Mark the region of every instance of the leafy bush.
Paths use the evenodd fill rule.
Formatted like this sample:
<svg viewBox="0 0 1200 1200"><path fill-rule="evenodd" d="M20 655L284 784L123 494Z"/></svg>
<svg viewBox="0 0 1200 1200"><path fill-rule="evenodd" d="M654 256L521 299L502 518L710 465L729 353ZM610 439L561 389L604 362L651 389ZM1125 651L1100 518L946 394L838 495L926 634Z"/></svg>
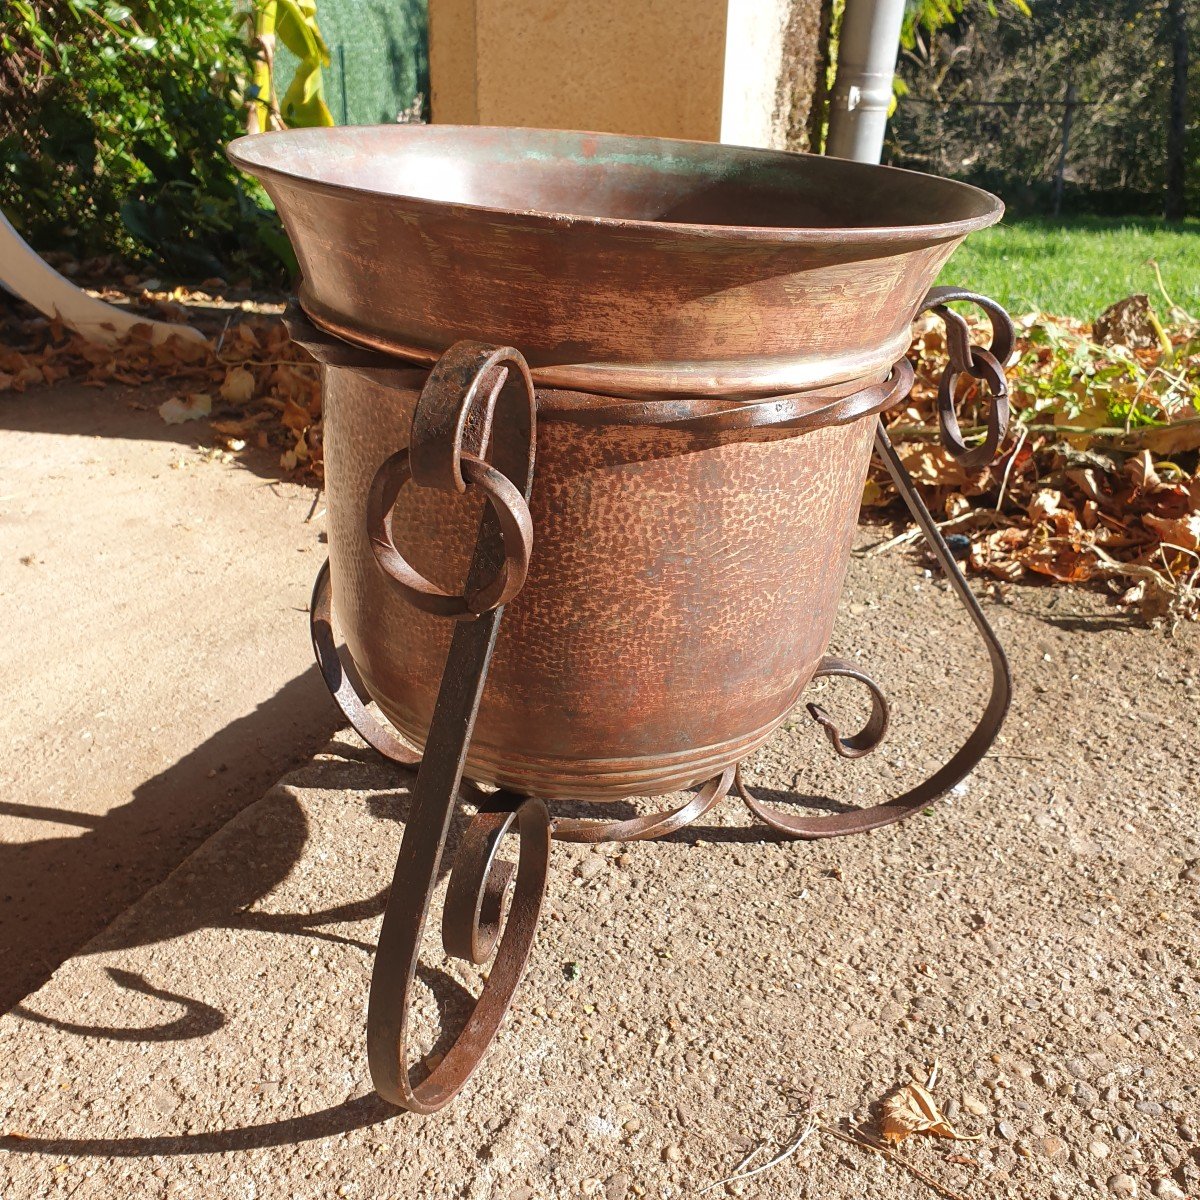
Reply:
<svg viewBox="0 0 1200 1200"><path fill-rule="evenodd" d="M0 37L0 207L37 250L68 250L80 256L113 252L148 259L169 272L189 277L249 275L280 280L293 261L283 231L260 190L241 177L224 156L224 145L243 131L244 107L240 90L252 67L244 14L229 0L8 0L9 18Z"/></svg>

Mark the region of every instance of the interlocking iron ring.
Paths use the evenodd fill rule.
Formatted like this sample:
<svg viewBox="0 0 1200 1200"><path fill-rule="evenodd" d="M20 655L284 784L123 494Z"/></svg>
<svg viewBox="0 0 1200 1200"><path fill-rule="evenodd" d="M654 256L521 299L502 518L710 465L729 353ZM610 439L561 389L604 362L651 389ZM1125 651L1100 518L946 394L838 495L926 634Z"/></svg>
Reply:
<svg viewBox="0 0 1200 1200"><path fill-rule="evenodd" d="M469 455L489 458L516 484L527 492L532 481L534 449L532 434L537 399L526 359L515 348L465 340L456 343L445 352L431 370L413 414L409 449L413 480L418 486L462 493L467 489L469 477L463 469L463 459ZM502 445L494 443L493 435L498 421Z"/></svg>
<svg viewBox="0 0 1200 1200"><path fill-rule="evenodd" d="M1004 369L1015 344L1015 331L1007 312L995 302L974 292L945 286L932 288L926 296L919 311L932 311L945 323L949 361L939 381L938 402L941 438L946 449L966 470L982 469L994 460L1007 433L1010 412L1007 383ZM958 380L964 373L987 384L991 399L984 443L974 448L966 447L954 409L955 390ZM969 327L964 317L945 306L954 301L972 302L987 313L993 337L987 350L971 345Z"/></svg>
<svg viewBox="0 0 1200 1200"><path fill-rule="evenodd" d="M468 621L505 604L521 590L527 574L533 543L532 521L524 495L502 472L471 453L461 452L459 463L467 482L482 490L497 518L503 539L503 560L490 580L460 596L443 591L414 569L397 549L392 532L392 514L400 489L412 478L409 450L401 450L384 461L372 481L367 502L367 533L376 561L409 603L422 610L440 616Z"/></svg>
<svg viewBox="0 0 1200 1200"><path fill-rule="evenodd" d="M966 289L949 286L940 286L929 289L918 312L932 311L946 323L948 347L953 365L960 370L969 370L966 351L970 349L970 330L964 317L945 306L954 302L971 303L986 313L990 322L992 335L988 349L1003 366L1007 364L1015 344L1015 331L1010 317L1003 307L990 298Z"/></svg>
<svg viewBox="0 0 1200 1200"><path fill-rule="evenodd" d="M1010 410L1007 380L1002 366L993 354L978 347L970 346L970 363L965 372L987 385L991 400L985 441L976 447L968 448L963 438L954 406L956 387L962 373L951 362L940 378L938 392L938 411L940 432L943 444L949 453L966 469L983 468L994 460L1007 431Z"/></svg>

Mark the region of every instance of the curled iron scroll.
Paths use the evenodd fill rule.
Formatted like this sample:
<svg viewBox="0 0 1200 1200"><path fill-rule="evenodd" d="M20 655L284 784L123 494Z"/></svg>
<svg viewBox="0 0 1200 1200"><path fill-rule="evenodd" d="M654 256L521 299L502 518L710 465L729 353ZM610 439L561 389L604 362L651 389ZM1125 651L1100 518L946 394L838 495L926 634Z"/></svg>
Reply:
<svg viewBox="0 0 1200 1200"><path fill-rule="evenodd" d="M834 750L841 758L854 759L870 753L880 744L886 734L889 722L889 711L886 697L877 683L851 662L828 655L822 659L812 678L848 678L865 685L871 697L872 709L866 725L855 734L843 737L831 717L820 705L811 702L807 704L808 713L824 730Z"/></svg>
<svg viewBox="0 0 1200 1200"><path fill-rule="evenodd" d="M735 768L729 765L722 774L711 779L698 787L692 799L677 808L622 820L611 820L580 818L554 818L553 823L553 836L558 840L566 842L591 843L618 841L650 840L666 836L687 826L709 811L728 794L735 778Z"/></svg>

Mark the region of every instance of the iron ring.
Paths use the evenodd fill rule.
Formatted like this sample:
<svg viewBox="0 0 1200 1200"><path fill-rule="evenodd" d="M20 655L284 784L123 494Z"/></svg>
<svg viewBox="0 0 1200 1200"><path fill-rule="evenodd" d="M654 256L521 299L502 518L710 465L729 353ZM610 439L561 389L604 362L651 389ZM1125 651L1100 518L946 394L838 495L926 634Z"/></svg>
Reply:
<svg viewBox="0 0 1200 1200"><path fill-rule="evenodd" d="M1003 365L1009 362L1015 343L1015 330L1011 319L1003 307L990 298L968 290L947 286L940 286L932 288L924 299L918 311L933 311L948 324L948 344L952 354L956 354L959 360L955 365L962 369L967 360L961 346L964 335L969 339L969 330L964 319L953 320L958 315L944 306L950 303L961 302L974 304L986 313L991 327L991 340L987 350ZM949 329L952 322L959 327L953 331ZM959 349L954 349L957 340Z"/></svg>
<svg viewBox="0 0 1200 1200"><path fill-rule="evenodd" d="M991 352L972 346L970 376L986 384L991 398L986 437L983 444L969 449L964 440L954 407L956 385L962 373L951 365L942 373L938 390L938 412L941 437L946 450L967 470L983 468L993 461L1007 433L1009 418L1009 397L1006 377L1001 364Z"/></svg>
<svg viewBox="0 0 1200 1200"><path fill-rule="evenodd" d="M499 524L504 546L504 558L492 580L462 596L444 592L415 570L396 547L391 528L392 515L399 491L411 478L410 455L406 448L386 459L373 478L367 502L367 534L378 565L412 606L435 615L468 621L505 604L516 595L524 584L532 551L533 531L528 506L523 494L503 473L475 455L461 453L461 467L467 482L483 491Z"/></svg>

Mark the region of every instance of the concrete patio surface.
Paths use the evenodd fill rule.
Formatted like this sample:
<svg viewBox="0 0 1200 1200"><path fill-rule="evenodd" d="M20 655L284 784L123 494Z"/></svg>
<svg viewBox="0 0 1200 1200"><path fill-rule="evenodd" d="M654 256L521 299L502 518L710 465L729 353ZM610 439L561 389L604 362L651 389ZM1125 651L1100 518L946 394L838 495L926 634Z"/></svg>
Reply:
<svg viewBox="0 0 1200 1200"><path fill-rule="evenodd" d="M667 841L616 847L554 846L547 903L527 980L481 1071L449 1109L429 1118L394 1113L370 1093L362 1034L372 952L412 782L346 735L231 821L0 1023L0 1194L7 1200L47 1197L440 1198L499 1200L699 1196L762 1142L761 1163L794 1139L811 1107L835 1131L871 1122L876 1101L938 1059L937 1099L969 1142L910 1139L900 1153L923 1174L818 1132L781 1165L709 1195L902 1199L932 1196L929 1178L957 1197L1195 1197L1200 1179L1200 830L1196 629L1175 636L1130 627L1096 596L1021 587L985 604L1012 656L1018 694L1003 740L956 796L902 826L844 842L789 844L763 834L733 800ZM898 553L856 559L833 649L857 654L894 700L894 726L882 750L859 763L838 763L802 712L753 763L752 783L865 803L916 781L961 740L978 709L985 664L952 597L911 558ZM427 947L420 1010L451 1010L477 977ZM821 697L851 724L861 699L828 686Z"/></svg>
<svg viewBox="0 0 1200 1200"><path fill-rule="evenodd" d="M327 740L337 725L304 637L304 607L322 555L319 521L306 522L314 490L278 480L276 465L266 455L235 464L211 455L207 423L165 425L156 407L179 390L165 386L92 388L64 383L53 388L0 397L0 810L0 1011L43 981L60 962L173 868L209 834Z"/></svg>

